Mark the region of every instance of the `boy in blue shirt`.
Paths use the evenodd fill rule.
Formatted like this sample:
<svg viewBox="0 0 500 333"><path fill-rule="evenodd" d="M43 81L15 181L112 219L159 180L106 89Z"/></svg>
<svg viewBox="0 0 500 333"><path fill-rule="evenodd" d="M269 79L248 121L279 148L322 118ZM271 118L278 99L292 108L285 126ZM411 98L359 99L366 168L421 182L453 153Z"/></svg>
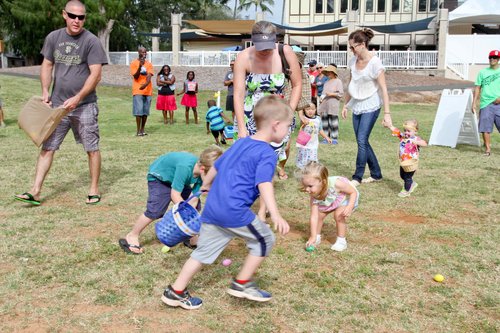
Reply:
<svg viewBox="0 0 500 333"><path fill-rule="evenodd" d="M126 253L133 254L142 254L143 250L139 242L139 237L141 233L151 222L162 217L165 213L171 201L176 204L188 198L191 192L198 192L203 182L205 176L212 166L215 160L221 156L222 151L219 147L211 146L202 152L199 159L195 155L185 152L173 152L165 154L156 159L150 166L147 177L148 181L148 197L146 210L137 220L131 231L123 238L119 240L119 245Z"/></svg>
<svg viewBox="0 0 500 333"><path fill-rule="evenodd" d="M261 196L271 216L275 228L284 236L289 230L289 224L280 216L275 199L272 181L278 159L269 142L281 142L287 135L293 116L292 110L276 94L261 98L254 108L254 117L258 131L255 135L239 139L216 162L205 177L202 190L210 190L201 218L202 224L197 248L185 264L176 281L163 292L162 301L168 305L175 307L179 306L185 309L197 309L203 304L201 299L190 296L186 288L193 276L206 264L212 264L232 239L238 237L245 240L249 253L240 271L227 291L231 296L262 302L271 300L271 294L258 288L252 277L257 269L269 254L276 238L269 226L259 219L250 209L257 197Z"/></svg>
<svg viewBox="0 0 500 333"><path fill-rule="evenodd" d="M215 139L217 146L220 146L220 143L226 144L224 137L224 133L225 121L230 124L231 122L224 114L223 110L219 107L216 106L216 102L213 100L209 100L207 103L209 109L208 110L206 115L206 119L207 135L211 132ZM222 140L219 142L219 134Z"/></svg>

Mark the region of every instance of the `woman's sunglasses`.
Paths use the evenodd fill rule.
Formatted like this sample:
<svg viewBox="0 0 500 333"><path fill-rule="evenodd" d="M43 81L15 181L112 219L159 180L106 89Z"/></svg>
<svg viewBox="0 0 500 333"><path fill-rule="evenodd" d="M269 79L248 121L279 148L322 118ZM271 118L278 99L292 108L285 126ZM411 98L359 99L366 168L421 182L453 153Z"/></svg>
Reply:
<svg viewBox="0 0 500 333"><path fill-rule="evenodd" d="M86 15L85 14L83 15L77 15L66 11L67 16L71 19L73 19L73 20L77 18L81 21L85 20Z"/></svg>

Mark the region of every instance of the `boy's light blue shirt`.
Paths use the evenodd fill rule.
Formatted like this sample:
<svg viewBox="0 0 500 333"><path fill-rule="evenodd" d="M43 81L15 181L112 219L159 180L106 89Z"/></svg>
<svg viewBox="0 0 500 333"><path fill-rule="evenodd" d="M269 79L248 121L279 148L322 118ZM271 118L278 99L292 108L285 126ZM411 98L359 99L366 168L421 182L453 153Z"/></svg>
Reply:
<svg viewBox="0 0 500 333"><path fill-rule="evenodd" d="M171 152L163 155L159 157L150 165L147 177L148 181L159 180L171 184L171 188L179 192L182 192L184 188L189 186L193 188L193 193L198 191L202 184L202 180L201 177L193 177L193 171L198 159L196 156L186 152Z"/></svg>

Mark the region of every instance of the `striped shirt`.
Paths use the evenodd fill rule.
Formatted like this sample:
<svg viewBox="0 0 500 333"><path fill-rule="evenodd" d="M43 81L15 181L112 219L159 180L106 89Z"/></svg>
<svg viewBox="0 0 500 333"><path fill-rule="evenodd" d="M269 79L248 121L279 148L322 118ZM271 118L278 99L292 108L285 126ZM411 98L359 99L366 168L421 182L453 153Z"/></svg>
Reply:
<svg viewBox="0 0 500 333"><path fill-rule="evenodd" d="M221 115L222 111L222 109L216 106L211 106L207 112L206 117L206 121L210 123L210 130L218 131L223 129L225 125L225 123Z"/></svg>

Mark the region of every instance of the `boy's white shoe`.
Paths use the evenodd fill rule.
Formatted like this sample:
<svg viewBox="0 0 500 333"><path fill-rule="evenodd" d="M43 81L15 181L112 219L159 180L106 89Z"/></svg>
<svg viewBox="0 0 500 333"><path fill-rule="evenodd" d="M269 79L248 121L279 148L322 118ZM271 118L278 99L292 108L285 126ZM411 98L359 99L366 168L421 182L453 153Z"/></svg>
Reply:
<svg viewBox="0 0 500 333"><path fill-rule="evenodd" d="M358 187L360 184L360 182L356 180L352 180L349 182L353 185L351 186Z"/></svg>
<svg viewBox="0 0 500 333"><path fill-rule="evenodd" d="M338 251L336 252L341 252L347 249L347 243L348 242L344 241L343 242L338 240L331 246L331 250Z"/></svg>

